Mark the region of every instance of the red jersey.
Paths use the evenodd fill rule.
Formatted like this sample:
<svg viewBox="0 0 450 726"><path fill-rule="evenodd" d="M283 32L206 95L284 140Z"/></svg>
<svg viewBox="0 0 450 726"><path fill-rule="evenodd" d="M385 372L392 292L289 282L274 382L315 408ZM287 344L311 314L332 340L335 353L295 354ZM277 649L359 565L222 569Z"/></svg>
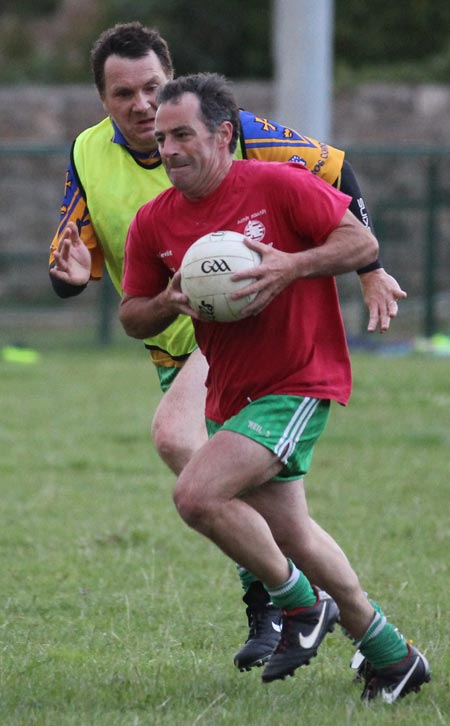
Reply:
<svg viewBox="0 0 450 726"><path fill-rule="evenodd" d="M210 232L229 229L286 252L293 253L320 245L339 224L352 200L297 164L251 161L234 161L230 171L216 190L205 198L191 201L174 188L168 189L139 210L129 229L126 246L123 289L130 296L153 297L163 291L173 273L179 268L186 249L200 237ZM230 323L194 321L197 342L208 361L206 416L216 422L222 423L243 408L249 401L271 394L286 394L336 400L343 404L347 403L351 390L351 367L334 277L297 279L286 288L258 315Z"/></svg>

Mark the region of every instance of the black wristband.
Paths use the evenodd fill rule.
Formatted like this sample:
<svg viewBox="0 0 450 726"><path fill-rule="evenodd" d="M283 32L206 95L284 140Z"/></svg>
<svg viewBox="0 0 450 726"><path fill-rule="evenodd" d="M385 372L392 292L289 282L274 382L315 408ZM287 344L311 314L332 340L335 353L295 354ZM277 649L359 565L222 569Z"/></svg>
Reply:
<svg viewBox="0 0 450 726"><path fill-rule="evenodd" d="M377 260L364 267L357 270L357 272L359 275L373 271L377 269L381 269L383 266L379 258Z"/></svg>
<svg viewBox="0 0 450 726"><path fill-rule="evenodd" d="M63 299L76 296L80 294L86 288L88 283L79 286L73 285L58 278L54 276L49 273L50 280L54 291L58 296ZM55 263L50 264L50 269L55 267Z"/></svg>

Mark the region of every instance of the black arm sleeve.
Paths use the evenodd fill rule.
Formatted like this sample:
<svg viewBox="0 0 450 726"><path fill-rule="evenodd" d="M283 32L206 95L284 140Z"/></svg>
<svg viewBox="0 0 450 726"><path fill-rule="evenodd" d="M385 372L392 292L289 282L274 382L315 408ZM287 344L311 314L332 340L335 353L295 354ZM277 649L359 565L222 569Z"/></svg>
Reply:
<svg viewBox="0 0 450 726"><path fill-rule="evenodd" d="M348 161L344 161L340 177L340 182L338 187L342 192L347 194L352 197L352 201L349 207L350 211L361 221L363 225L373 231L373 225L354 172L352 167ZM358 274L362 274L383 267L379 257L376 261L362 268L357 270Z"/></svg>
<svg viewBox="0 0 450 726"><path fill-rule="evenodd" d="M50 274L49 275L50 279L53 289L57 295L61 298L67 298L79 295L87 286L87 283L83 285L76 286L59 279ZM50 264L50 269L54 267L55 263Z"/></svg>

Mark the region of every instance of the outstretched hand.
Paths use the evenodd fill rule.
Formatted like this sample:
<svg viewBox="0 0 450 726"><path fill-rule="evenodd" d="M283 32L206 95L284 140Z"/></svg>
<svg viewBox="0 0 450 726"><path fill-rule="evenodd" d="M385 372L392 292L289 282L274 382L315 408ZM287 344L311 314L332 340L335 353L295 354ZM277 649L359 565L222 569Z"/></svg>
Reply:
<svg viewBox="0 0 450 726"><path fill-rule="evenodd" d="M407 293L402 290L396 279L387 273L383 268L379 268L370 272L364 273L359 276L363 298L369 312L369 320L367 328L368 332L375 332L378 328L381 333L386 332L389 328L391 319L396 318L398 311L398 301L407 297Z"/></svg>
<svg viewBox="0 0 450 726"><path fill-rule="evenodd" d="M70 284L78 286L84 285L90 280L91 264L91 256L89 251L80 238L76 224L73 222L69 222L59 243L57 248L54 252L55 266L50 268L50 274Z"/></svg>
<svg viewBox="0 0 450 726"><path fill-rule="evenodd" d="M235 274L231 279L236 280L249 279L249 284L230 295L234 299L239 299L252 294L256 294L255 299L241 310L241 318L259 314L270 302L277 295L296 278L292 263L292 255L269 246L247 239L245 241L248 247L258 252L263 259L259 266ZM401 288L396 279L387 273L382 267L370 272L364 273L359 276L363 298L369 312L368 332L374 332L378 328L381 333L386 332L389 328L391 319L395 318L398 313L398 301L407 297L407 293Z"/></svg>

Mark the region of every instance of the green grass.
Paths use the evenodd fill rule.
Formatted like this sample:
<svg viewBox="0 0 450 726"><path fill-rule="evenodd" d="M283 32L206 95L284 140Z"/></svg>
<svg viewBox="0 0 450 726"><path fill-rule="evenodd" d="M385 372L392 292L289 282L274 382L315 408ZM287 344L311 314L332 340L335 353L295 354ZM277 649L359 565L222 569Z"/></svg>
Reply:
<svg viewBox="0 0 450 726"><path fill-rule="evenodd" d="M311 512L336 538L350 556L365 588L380 602L396 624L427 653L434 674L430 685L393 706L362 704L348 667L352 646L338 631L329 636L313 663L288 680L262 687L259 671L240 675L232 665L232 655L247 634L240 589L233 565L207 541L189 530L176 515L171 499L173 477L157 458L150 440L150 421L159 397L156 376L140 346L101 352L45 351L36 366L0 362L1 397L0 446L1 513L0 722L3 726L38 724L56 726L209 725L229 724L309 726L447 724L450 712L448 634L449 485L450 475L450 360L417 356L393 358L354 354L355 391L349 408L334 406L329 426L317 448L307 483Z"/></svg>

